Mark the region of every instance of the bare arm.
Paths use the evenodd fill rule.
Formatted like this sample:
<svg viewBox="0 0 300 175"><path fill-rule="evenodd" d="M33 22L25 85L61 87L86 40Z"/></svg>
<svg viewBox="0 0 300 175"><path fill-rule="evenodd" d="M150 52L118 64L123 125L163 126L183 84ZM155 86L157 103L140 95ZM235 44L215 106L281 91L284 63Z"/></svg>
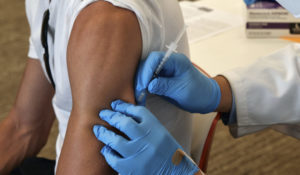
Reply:
<svg viewBox="0 0 300 175"><path fill-rule="evenodd" d="M55 116L52 108L51 101L54 91L45 77L40 64L39 60L28 59L27 64L19 91L14 105L8 115L0 125L0 173L2 175L7 174L26 157L33 156L37 154L46 143Z"/></svg>
<svg viewBox="0 0 300 175"><path fill-rule="evenodd" d="M72 32L68 48L68 66L71 86L73 99L73 106L61 155L59 160L57 173L58 175L93 174L97 175L102 174L112 174L112 171L100 154L100 148L104 145L99 143L93 134L92 129L95 124L107 125L99 119L98 114L101 109L110 108L110 104L113 100L120 99L129 102L134 103L134 93L133 86L135 71L141 54L142 46L141 34L136 16L130 11L112 6L110 3L100 1L89 6L81 12L76 21Z"/></svg>

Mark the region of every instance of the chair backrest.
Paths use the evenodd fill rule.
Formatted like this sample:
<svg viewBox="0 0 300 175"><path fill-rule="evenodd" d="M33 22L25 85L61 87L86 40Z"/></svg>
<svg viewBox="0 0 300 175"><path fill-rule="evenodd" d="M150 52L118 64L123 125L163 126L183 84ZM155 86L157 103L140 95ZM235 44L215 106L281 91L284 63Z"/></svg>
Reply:
<svg viewBox="0 0 300 175"><path fill-rule="evenodd" d="M207 170L207 169L210 150L212 145L215 131L218 121L220 118L220 114L218 113L210 113L205 115L201 114L194 114L193 121L193 130L191 155L194 160L198 163L199 163L199 167L205 174ZM211 76L202 69L202 68L197 65L193 63L193 64L197 69L208 77L210 77Z"/></svg>

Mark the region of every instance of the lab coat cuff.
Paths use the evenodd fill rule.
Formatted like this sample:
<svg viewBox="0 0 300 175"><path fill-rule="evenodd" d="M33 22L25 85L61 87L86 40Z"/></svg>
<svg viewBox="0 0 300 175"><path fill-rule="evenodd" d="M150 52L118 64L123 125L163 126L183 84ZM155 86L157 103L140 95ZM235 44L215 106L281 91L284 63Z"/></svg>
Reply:
<svg viewBox="0 0 300 175"><path fill-rule="evenodd" d="M221 75L225 77L228 81L231 87L231 89L233 96L233 102L236 104L232 106L236 109L231 111L233 112L233 113L232 120L239 126L244 123L249 123L249 119L248 117L249 113L248 110L247 91L246 80L243 79L241 75L242 74L242 70L238 69L234 69L234 70L222 73ZM235 120L233 120L234 119L235 117Z"/></svg>

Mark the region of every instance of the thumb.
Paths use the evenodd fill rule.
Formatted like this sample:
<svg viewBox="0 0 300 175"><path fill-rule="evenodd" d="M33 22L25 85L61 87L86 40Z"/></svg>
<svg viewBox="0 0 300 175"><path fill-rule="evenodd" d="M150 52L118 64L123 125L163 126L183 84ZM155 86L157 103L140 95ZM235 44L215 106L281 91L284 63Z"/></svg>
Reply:
<svg viewBox="0 0 300 175"><path fill-rule="evenodd" d="M139 67L137 79L137 87L141 89L146 89L146 88L151 80L153 76L155 71L164 55L164 53L162 52L152 52L148 57L146 61L142 62L140 66Z"/></svg>
<svg viewBox="0 0 300 175"><path fill-rule="evenodd" d="M175 85L176 87L176 80L173 78L169 78L159 77L151 81L148 87L148 91L153 94L164 96L168 97L172 99L176 90Z"/></svg>
<svg viewBox="0 0 300 175"><path fill-rule="evenodd" d="M159 64L164 55L164 53L162 52L152 52L145 61L142 61L139 65L135 80L135 97L137 102L145 104L145 97L144 97L140 99L141 93L147 89L147 87L153 76L156 68Z"/></svg>

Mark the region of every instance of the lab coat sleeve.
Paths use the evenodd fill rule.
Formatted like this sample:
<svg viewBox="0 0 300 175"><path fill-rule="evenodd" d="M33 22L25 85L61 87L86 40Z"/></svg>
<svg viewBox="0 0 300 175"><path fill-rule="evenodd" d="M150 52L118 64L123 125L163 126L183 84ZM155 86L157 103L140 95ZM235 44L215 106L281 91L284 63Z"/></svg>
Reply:
<svg viewBox="0 0 300 175"><path fill-rule="evenodd" d="M226 77L230 83L233 92L235 97L236 109L236 115L237 123L229 126L233 136L237 137L252 133L266 128L270 126L281 125L288 125L300 123L300 44L292 44L266 57L260 59L255 63L248 67L236 69L221 74Z"/></svg>
<svg viewBox="0 0 300 175"><path fill-rule="evenodd" d="M221 119L224 125L232 125L237 123L236 118L236 106L234 94L232 92L232 104L231 111L228 113L222 113L221 115Z"/></svg>

